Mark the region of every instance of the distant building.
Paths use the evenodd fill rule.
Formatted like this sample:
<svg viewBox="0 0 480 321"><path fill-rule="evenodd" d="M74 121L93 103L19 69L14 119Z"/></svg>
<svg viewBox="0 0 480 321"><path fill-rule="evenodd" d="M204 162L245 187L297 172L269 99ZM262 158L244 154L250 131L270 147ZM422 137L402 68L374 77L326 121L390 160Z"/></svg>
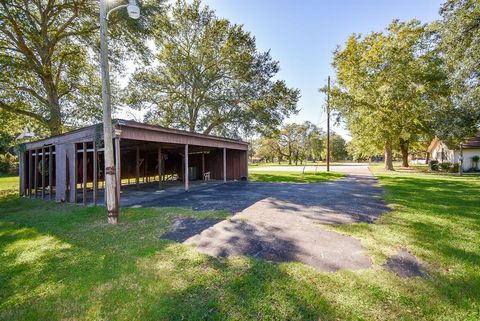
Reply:
<svg viewBox="0 0 480 321"><path fill-rule="evenodd" d="M459 163L460 159L460 146L449 146L443 141L435 137L428 148L429 155L431 160L436 160L441 163ZM472 138L461 144L463 148L463 168L465 171L471 169L474 165L472 159L475 156L480 156L480 132L478 135Z"/></svg>

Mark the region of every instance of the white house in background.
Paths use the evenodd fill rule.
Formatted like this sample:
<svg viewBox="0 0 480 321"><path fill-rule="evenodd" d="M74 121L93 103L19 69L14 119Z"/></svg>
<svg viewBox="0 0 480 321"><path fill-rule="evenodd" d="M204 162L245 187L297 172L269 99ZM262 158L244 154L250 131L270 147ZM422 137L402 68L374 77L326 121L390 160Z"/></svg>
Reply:
<svg viewBox="0 0 480 321"><path fill-rule="evenodd" d="M430 159L439 161L441 163L459 163L460 155L460 146L449 146L444 142L435 137L432 141L428 149L430 155ZM463 151L463 169L466 171L473 167L472 157L476 156L480 156L480 132L477 136L467 140L465 143L462 143Z"/></svg>

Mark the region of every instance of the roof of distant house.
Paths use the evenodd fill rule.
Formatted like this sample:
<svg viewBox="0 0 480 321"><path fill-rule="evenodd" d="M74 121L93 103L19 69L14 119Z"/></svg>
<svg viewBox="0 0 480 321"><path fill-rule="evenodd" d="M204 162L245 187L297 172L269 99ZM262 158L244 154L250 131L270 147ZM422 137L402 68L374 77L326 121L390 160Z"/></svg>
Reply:
<svg viewBox="0 0 480 321"><path fill-rule="evenodd" d="M476 136L468 140L463 144L463 148L480 148L480 133Z"/></svg>
<svg viewBox="0 0 480 321"><path fill-rule="evenodd" d="M462 145L464 149L467 148L467 149L474 148L472 149L480 148L480 133L479 133L474 137L470 138L465 141ZM434 149L437 144L437 143L441 141L439 138L435 137L430 144L427 150L429 152L430 152ZM447 146L450 148L448 145Z"/></svg>

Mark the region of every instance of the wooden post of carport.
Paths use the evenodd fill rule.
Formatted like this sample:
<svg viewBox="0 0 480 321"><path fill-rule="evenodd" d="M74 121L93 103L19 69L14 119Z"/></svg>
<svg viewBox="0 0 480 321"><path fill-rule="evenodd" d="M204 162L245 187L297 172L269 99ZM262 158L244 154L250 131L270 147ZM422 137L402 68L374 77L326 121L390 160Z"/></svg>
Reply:
<svg viewBox="0 0 480 321"><path fill-rule="evenodd" d="M97 146L95 140L93 143L93 204L95 205L97 204L98 184L98 163Z"/></svg>
<svg viewBox="0 0 480 321"><path fill-rule="evenodd" d="M185 153L184 157L185 159L184 163L185 163L184 175L185 191L187 192L189 189L189 178L188 165L189 167L188 160L188 144L185 144Z"/></svg>
<svg viewBox="0 0 480 321"><path fill-rule="evenodd" d="M144 160L144 173L143 177L144 176L143 180L144 184L146 181L147 183L149 182L148 171L148 155L149 154L145 153Z"/></svg>
<svg viewBox="0 0 480 321"><path fill-rule="evenodd" d="M74 154L73 152L74 157L73 162L73 168L74 172L72 173L74 182L73 186L73 191L70 192L73 194L73 203L76 204L77 204L78 200L77 197L77 193L78 173L78 150L77 145L78 144L74 143L74 149L73 147Z"/></svg>
<svg viewBox="0 0 480 321"><path fill-rule="evenodd" d="M139 188L139 184L140 168L139 162L140 154L139 146L136 146L136 185L137 189Z"/></svg>
<svg viewBox="0 0 480 321"><path fill-rule="evenodd" d="M225 184L227 181L227 177L226 160L226 148L223 148L223 179Z"/></svg>
<svg viewBox="0 0 480 321"><path fill-rule="evenodd" d="M202 148L202 179L206 178L205 177L205 153Z"/></svg>
<svg viewBox="0 0 480 321"><path fill-rule="evenodd" d="M37 194L38 180L38 175L37 171L38 167L38 158L39 150L37 149L35 149L35 163L33 173L34 171L34 182L35 198L37 198Z"/></svg>
<svg viewBox="0 0 480 321"><path fill-rule="evenodd" d="M163 185L162 174L162 150L160 145L158 148L158 166L159 184L159 189L162 190L164 189Z"/></svg>
<svg viewBox="0 0 480 321"><path fill-rule="evenodd" d="M53 193L53 158L52 153L53 149L52 146L49 146L48 149L48 165L49 163L48 170L48 177L49 183L48 181L49 191L49 200L52 200L53 196L52 197Z"/></svg>
<svg viewBox="0 0 480 321"><path fill-rule="evenodd" d="M29 197L32 197L32 188L33 184L32 183L33 179L32 168L32 150L29 150L28 153L28 193Z"/></svg>
<svg viewBox="0 0 480 321"><path fill-rule="evenodd" d="M42 152L42 163L41 170L42 168L41 177L41 181L42 189L41 194L43 200L45 196L45 163L46 165L45 158L45 149L43 146L41 150Z"/></svg>
<svg viewBox="0 0 480 321"><path fill-rule="evenodd" d="M249 173L248 168L249 163L248 150L246 150L245 153L245 161L246 163L245 162L246 169L245 167L246 179L248 180Z"/></svg>
<svg viewBox="0 0 480 321"><path fill-rule="evenodd" d="M87 172L88 168L87 167L87 143L83 141L82 150L83 148L82 159L82 189L83 205L86 205L87 201L86 192L87 194L87 181L88 177Z"/></svg>

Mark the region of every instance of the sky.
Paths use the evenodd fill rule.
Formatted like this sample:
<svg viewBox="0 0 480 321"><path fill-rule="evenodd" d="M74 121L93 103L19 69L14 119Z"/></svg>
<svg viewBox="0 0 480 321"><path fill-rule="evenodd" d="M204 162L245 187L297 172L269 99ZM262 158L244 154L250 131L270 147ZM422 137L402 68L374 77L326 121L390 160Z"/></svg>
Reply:
<svg viewBox="0 0 480 321"><path fill-rule="evenodd" d="M381 31L394 19L406 20L417 19L424 23L431 22L439 18L439 7L445 1L435 0L332 0L328 1L314 0L204 0L203 3L215 10L218 16L228 18L231 22L244 25L245 30L251 32L256 39L258 49L263 51L270 50L272 57L280 62L280 71L277 77L286 81L289 86L299 88L302 96L298 104L300 113L290 118L286 122L301 122L308 120L326 129L325 98L318 92L318 88L326 85L328 75L334 75L331 65L333 51L337 45L343 45L352 33L367 34L372 31ZM340 126L333 129L348 139L348 132Z"/></svg>

